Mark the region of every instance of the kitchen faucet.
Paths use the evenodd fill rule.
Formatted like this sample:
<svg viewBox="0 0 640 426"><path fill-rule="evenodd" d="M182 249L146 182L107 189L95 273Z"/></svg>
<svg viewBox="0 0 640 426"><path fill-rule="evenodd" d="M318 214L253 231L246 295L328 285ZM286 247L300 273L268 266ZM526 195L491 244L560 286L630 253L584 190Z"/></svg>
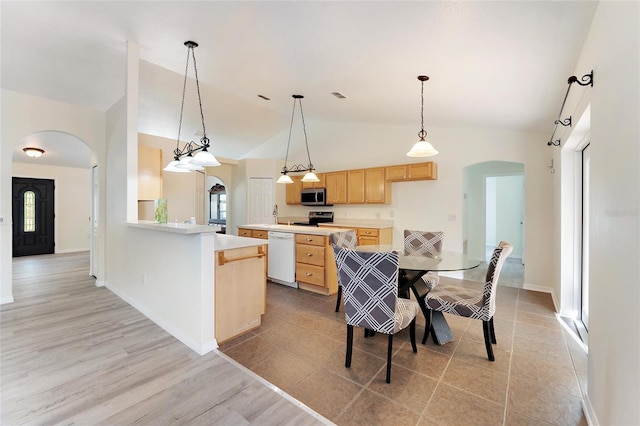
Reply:
<svg viewBox="0 0 640 426"><path fill-rule="evenodd" d="M274 208L272 214L274 217L274 223L277 224L278 224L278 208L277 204L274 204Z"/></svg>

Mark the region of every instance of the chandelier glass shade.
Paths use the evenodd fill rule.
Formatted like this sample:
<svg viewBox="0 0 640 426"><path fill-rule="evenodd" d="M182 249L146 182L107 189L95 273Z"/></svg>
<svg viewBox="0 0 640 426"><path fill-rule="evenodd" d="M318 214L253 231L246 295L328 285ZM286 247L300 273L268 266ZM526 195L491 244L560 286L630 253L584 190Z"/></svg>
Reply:
<svg viewBox="0 0 640 426"><path fill-rule="evenodd" d="M194 49L199 45L192 41L188 41L183 44L188 48L183 88L176 149L174 151L174 160L169 163L163 170L168 172L187 173L194 170L202 170L206 167L215 166L220 166L220 162L208 150L210 147L210 141L207 136L203 112L197 69L195 54ZM199 142L191 141L180 148L180 138L182 123L189 64L190 56L193 60L193 63L200 115L203 135Z"/></svg>
<svg viewBox="0 0 640 426"><path fill-rule="evenodd" d="M275 183L280 183L289 184L294 182L288 174L291 173L299 173L306 172L301 182L320 182L314 171L315 169L311 161L309 152L308 141L301 100L304 96L300 95L292 95L293 99L293 106L290 129L287 145L287 149L285 159L285 163L282 169L281 175ZM296 102L299 104L302 124L308 161L308 165L306 166L299 164L287 167L289 150L295 114Z"/></svg>
<svg viewBox="0 0 640 426"><path fill-rule="evenodd" d="M424 129L424 82L430 79L428 76L421 76L423 75L417 77L421 82L421 129L418 133L419 141L415 143L411 149L406 155L410 157L423 157L432 156L438 154L438 152L426 139L427 133Z"/></svg>

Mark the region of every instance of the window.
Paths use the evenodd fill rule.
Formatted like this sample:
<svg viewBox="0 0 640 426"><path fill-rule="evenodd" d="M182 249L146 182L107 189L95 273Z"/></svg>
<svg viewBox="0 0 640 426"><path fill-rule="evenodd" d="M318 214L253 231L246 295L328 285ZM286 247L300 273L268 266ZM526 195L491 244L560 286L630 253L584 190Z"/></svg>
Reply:
<svg viewBox="0 0 640 426"><path fill-rule="evenodd" d="M23 196L23 201L24 219L23 226L24 232L35 232L35 193L32 191L26 191Z"/></svg>
<svg viewBox="0 0 640 426"><path fill-rule="evenodd" d="M226 193L217 193L213 194L210 194L210 218L217 220L226 220L227 203L226 198Z"/></svg>

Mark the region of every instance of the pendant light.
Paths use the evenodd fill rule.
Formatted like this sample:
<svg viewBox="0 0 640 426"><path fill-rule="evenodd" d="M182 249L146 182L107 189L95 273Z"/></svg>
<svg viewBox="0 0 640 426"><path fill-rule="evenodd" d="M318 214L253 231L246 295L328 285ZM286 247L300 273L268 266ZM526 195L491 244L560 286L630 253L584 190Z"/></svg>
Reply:
<svg viewBox="0 0 640 426"><path fill-rule="evenodd" d="M314 172L315 168L311 162L308 145L308 142L301 99L305 98L301 95L292 95L293 99L293 108L290 129L284 166L281 173L283 175L275 182L285 184L294 183L288 173L307 172L302 179L302 182L320 182ZM308 160L308 165L306 166L299 164L288 168L287 165L291 138L296 106L296 100L299 104L302 124Z"/></svg>
<svg viewBox="0 0 640 426"><path fill-rule="evenodd" d="M411 149L406 155L410 157L423 157L432 156L438 154L438 151L428 142L426 140L427 133L424 129L424 82L430 79L428 76L421 75L417 77L421 82L422 87L421 90L421 129L418 134L419 138L419 141L413 145Z"/></svg>
<svg viewBox="0 0 640 426"><path fill-rule="evenodd" d="M205 167L221 165L218 161L208 150L210 147L210 141L206 134L206 131L202 106L195 54L194 49L199 45L192 41L187 41L183 44L188 48L183 88L176 149L174 151L174 159L162 170L172 172L187 173L193 170L203 170ZM189 59L191 55L193 62L200 115L201 119L203 136L199 142L191 141L180 148L180 137L182 122L187 81L188 77Z"/></svg>

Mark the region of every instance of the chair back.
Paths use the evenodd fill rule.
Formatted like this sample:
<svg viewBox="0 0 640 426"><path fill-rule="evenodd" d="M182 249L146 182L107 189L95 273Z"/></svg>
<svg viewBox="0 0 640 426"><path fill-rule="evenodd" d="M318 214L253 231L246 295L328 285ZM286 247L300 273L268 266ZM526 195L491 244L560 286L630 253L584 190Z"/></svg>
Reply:
<svg viewBox="0 0 640 426"><path fill-rule="evenodd" d="M410 255L420 255L432 257L435 257L440 255L442 251L442 245L444 236L444 232L427 232L411 230L404 230L404 246L405 254Z"/></svg>
<svg viewBox="0 0 640 426"><path fill-rule="evenodd" d="M496 309L495 302L495 296L497 284L502 267L506 259L513 250L513 246L509 243L502 240L494 250L490 261L488 265L483 293L483 301L484 309L488 309L490 319L494 314Z"/></svg>
<svg viewBox="0 0 640 426"><path fill-rule="evenodd" d="M345 231L335 232L330 235L331 244L340 248L344 248L355 249L357 245L357 237L355 231L351 230L347 230Z"/></svg>
<svg viewBox="0 0 640 426"><path fill-rule="evenodd" d="M398 254L394 252L361 252L334 246L334 251L338 273L343 288L346 323L349 325L362 327L391 335L394 331L398 276Z"/></svg>

